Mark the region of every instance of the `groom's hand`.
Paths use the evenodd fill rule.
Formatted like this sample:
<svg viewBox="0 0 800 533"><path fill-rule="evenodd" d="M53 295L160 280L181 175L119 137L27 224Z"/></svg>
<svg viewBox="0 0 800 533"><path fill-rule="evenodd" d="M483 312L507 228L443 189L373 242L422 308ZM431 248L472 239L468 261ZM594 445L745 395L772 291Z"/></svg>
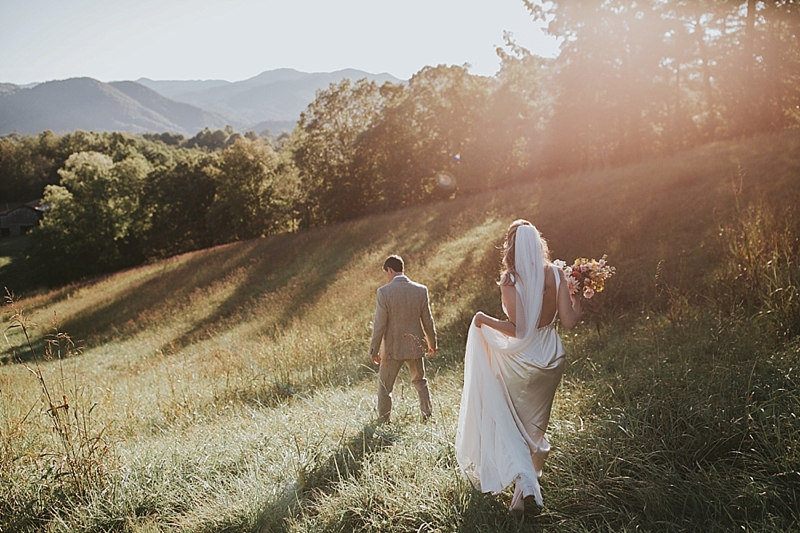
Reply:
<svg viewBox="0 0 800 533"><path fill-rule="evenodd" d="M371 357L371 360L373 364L378 365L380 364L380 354L376 354Z"/></svg>
<svg viewBox="0 0 800 533"><path fill-rule="evenodd" d="M429 347L428 351L428 355L429 357L434 355L436 352L436 348L430 347Z"/></svg>

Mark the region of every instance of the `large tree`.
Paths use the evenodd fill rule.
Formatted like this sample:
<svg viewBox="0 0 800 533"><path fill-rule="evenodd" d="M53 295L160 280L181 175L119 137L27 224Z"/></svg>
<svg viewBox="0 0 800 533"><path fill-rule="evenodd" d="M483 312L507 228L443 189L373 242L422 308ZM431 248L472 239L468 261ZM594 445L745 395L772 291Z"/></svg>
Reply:
<svg viewBox="0 0 800 533"><path fill-rule="evenodd" d="M310 225L352 218L362 213L365 206L373 202L375 195L375 184L356 168L356 146L358 141L373 125L380 113L384 102L381 91L375 83L364 79L354 82L346 79L337 84L331 84L328 89L319 91L315 99L302 114L290 144L294 162L301 178L305 192L302 209L303 224ZM359 165L370 164L362 160Z"/></svg>
<svg viewBox="0 0 800 533"><path fill-rule="evenodd" d="M216 193L215 166L218 156L214 154L201 154L191 151L183 152L174 166L164 166L157 169L149 176L142 200L142 210L149 218L148 227L143 236L145 254L149 257L164 257L183 252L200 249L212 245L214 241L208 223L209 213Z"/></svg>
<svg viewBox="0 0 800 533"><path fill-rule="evenodd" d="M116 163L107 155L94 152L79 152L70 156L60 171L61 185L47 185L44 195L44 202L49 208L40 227L34 229L31 236L31 257L41 278L52 283L65 281L76 277L104 272L141 261L142 257L131 244L144 221L139 218L139 201L146 177L152 167L142 155L134 154Z"/></svg>
<svg viewBox="0 0 800 533"><path fill-rule="evenodd" d="M558 94L548 132L550 168L553 172L632 161L657 151L659 147L658 132L664 129L668 112L668 77L663 67L663 39L668 29L660 13L661 2L654 0L589 0L572 2L553 2L547 10L529 3L529 7L540 16L553 16L549 31L563 39L556 75Z"/></svg>
<svg viewBox="0 0 800 533"><path fill-rule="evenodd" d="M278 156L268 144L239 137L235 143L220 153L213 176L215 181L214 198L209 211L209 226L216 242L227 242L255 237L276 232L286 227L288 210L287 185L278 172L280 160Z"/></svg>
<svg viewBox="0 0 800 533"><path fill-rule="evenodd" d="M488 78L470 75L465 67L424 67L410 79L407 86L386 86L382 89L386 102L376 122L358 143L359 159L364 162L359 168L378 192L371 210L395 209L452 195L452 188L441 186L440 177L447 176L445 183L461 172L460 160L472 156L466 152L473 145L474 125L487 107L490 82Z"/></svg>
<svg viewBox="0 0 800 533"><path fill-rule="evenodd" d="M45 185L58 183L59 178L57 172L62 163L57 154L58 139L50 130L42 132L36 136L10 136L0 138L0 209L5 209L7 204L26 202L41 198Z"/></svg>
<svg viewBox="0 0 800 533"><path fill-rule="evenodd" d="M555 83L558 94L548 132L550 170L556 172L601 165L620 164L717 139L778 130L797 124L798 85L797 80L800 64L798 10L795 2L742 0L590 0L539 2L523 0L534 16L550 20L548 31L562 39L561 53L556 62Z"/></svg>
<svg viewBox="0 0 800 533"><path fill-rule="evenodd" d="M459 190L466 192L484 190L502 186L537 175L540 164L544 130L552 115L553 92L551 70L553 61L536 56L513 42L507 34L507 49L498 48L497 52L501 59L501 67L491 84L487 102L483 110L476 108L476 115L469 141L462 151L460 161L456 166Z"/></svg>

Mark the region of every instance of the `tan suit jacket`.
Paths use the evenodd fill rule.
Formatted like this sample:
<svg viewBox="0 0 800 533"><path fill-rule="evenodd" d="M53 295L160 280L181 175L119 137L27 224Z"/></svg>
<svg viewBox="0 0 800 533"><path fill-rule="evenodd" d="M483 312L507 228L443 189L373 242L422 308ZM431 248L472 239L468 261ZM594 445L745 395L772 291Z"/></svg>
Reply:
<svg viewBox="0 0 800 533"><path fill-rule="evenodd" d="M422 358L430 348L438 348L435 327L430 308L427 287L421 284L413 282L404 276L397 276L391 282L377 289L377 302L369 353L372 358L381 348L382 341L387 359L415 359Z"/></svg>

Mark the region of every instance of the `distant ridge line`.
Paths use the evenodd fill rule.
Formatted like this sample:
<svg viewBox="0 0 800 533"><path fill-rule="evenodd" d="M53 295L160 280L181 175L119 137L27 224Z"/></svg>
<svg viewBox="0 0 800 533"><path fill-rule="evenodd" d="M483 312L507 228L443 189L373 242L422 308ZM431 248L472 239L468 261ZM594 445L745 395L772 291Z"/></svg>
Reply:
<svg viewBox="0 0 800 533"><path fill-rule="evenodd" d="M223 80L153 80L145 77L134 81L123 80L105 83L86 76L31 84L24 86L0 82L0 136L15 133L30 135L46 130L61 134L77 130L143 132L171 132L192 136L204 128L219 129L229 125L240 131L262 131L267 128L273 133L292 130L302 111L314 100L317 91L348 78L354 81L365 78L378 83L400 83L404 81L387 73L373 74L355 69L344 69L333 72L304 73L290 68L281 68L263 72L248 79L235 82Z"/></svg>

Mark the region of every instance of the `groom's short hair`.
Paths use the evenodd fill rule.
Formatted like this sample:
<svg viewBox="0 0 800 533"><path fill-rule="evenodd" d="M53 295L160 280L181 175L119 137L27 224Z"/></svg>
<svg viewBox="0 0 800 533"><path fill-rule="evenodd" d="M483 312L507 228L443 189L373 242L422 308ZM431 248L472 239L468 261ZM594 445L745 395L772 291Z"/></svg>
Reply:
<svg viewBox="0 0 800 533"><path fill-rule="evenodd" d="M404 264L403 260L400 256L396 255L390 255L385 261L383 265L383 270L386 271L390 268L395 272L400 273L404 271Z"/></svg>

